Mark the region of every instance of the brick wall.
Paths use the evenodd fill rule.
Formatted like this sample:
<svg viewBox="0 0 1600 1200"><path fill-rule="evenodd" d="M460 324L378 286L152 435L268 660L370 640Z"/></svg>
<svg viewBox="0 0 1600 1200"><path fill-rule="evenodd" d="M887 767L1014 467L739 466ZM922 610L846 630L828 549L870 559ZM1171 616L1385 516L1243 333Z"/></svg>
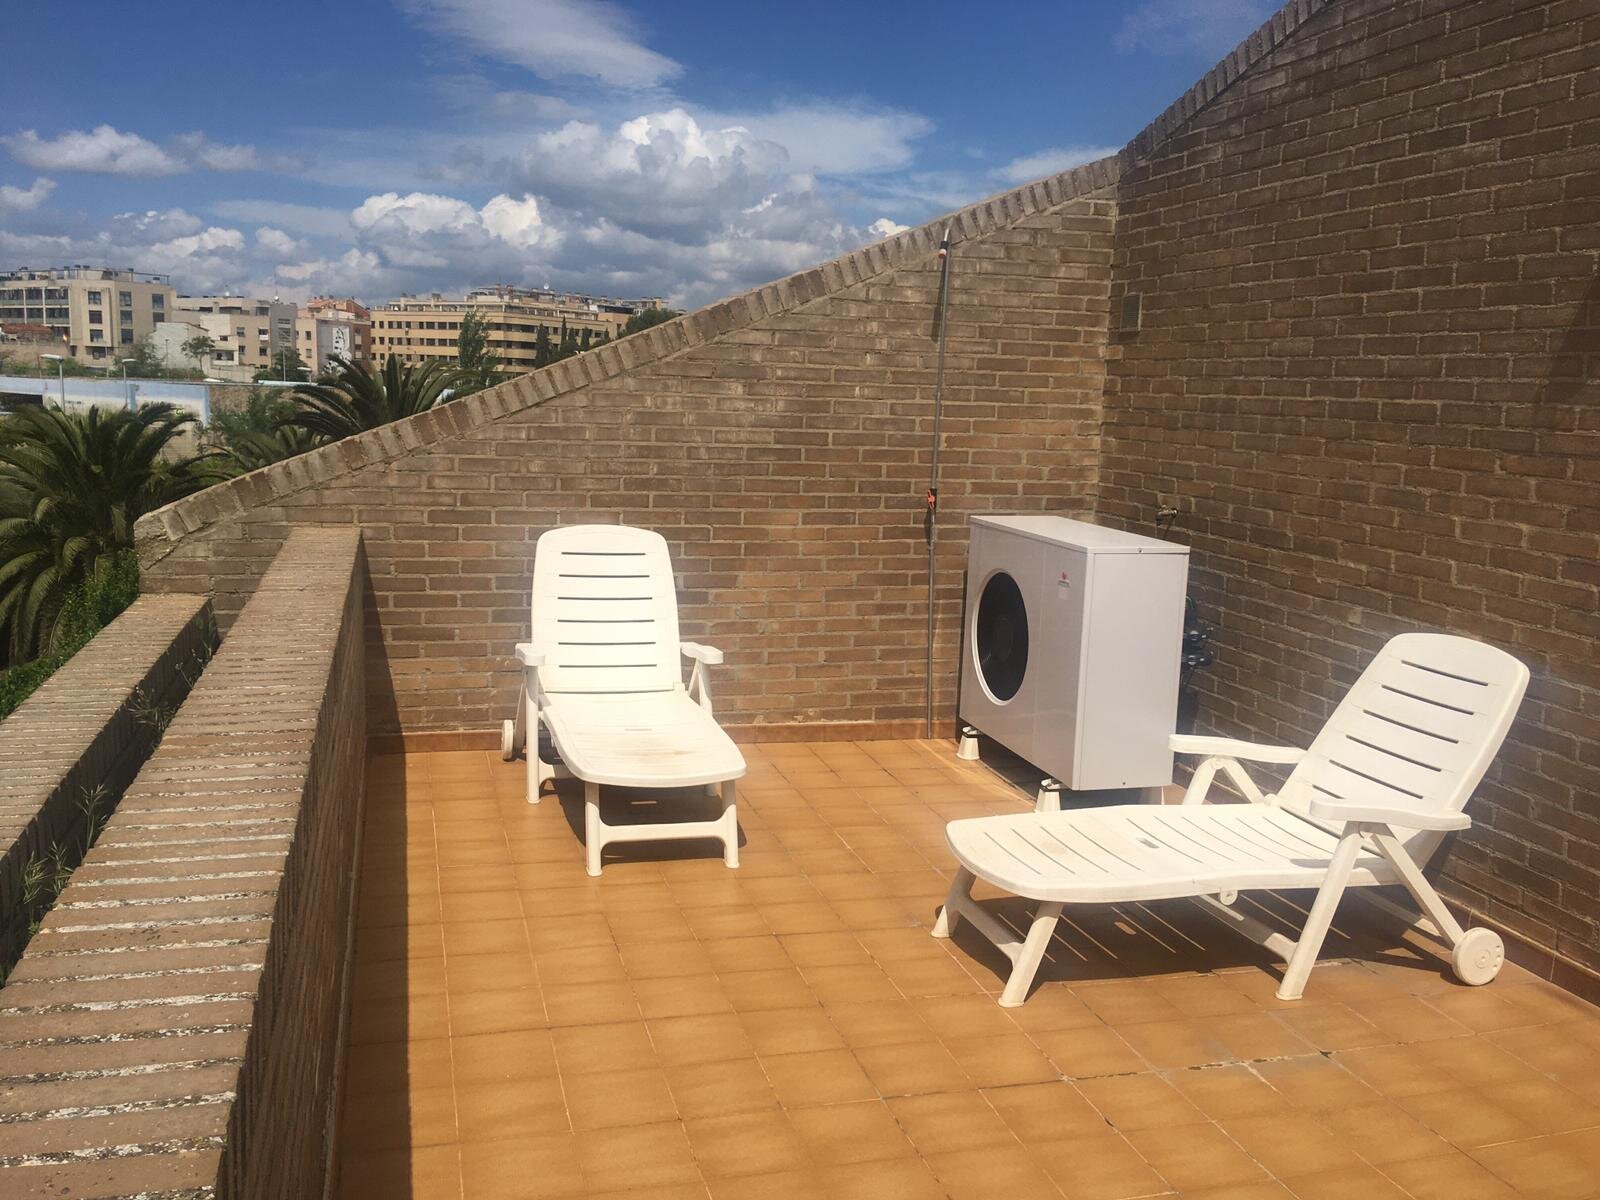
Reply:
<svg viewBox="0 0 1600 1200"><path fill-rule="evenodd" d="M141 596L0 724L0 980L21 950L32 914L24 899L23 875L30 863L44 863L59 851L69 867L81 857L91 810L98 818L110 811L157 741L160 713L175 711L202 670L216 638L208 601L203 596Z"/></svg>
<svg viewBox="0 0 1600 1200"><path fill-rule="evenodd" d="M1160 499L1182 508L1178 535L1192 542L1197 597L1217 624L1217 664L1204 678L1207 727L1305 743L1377 646L1403 629L1442 629L1488 640L1523 658L1535 676L1519 721L1472 810L1478 825L1451 846L1441 887L1455 900L1575 961L1600 968L1600 662L1593 649L1600 630L1600 402L1600 17L1593 4L1520 0L1345 0L1315 13L1210 105L1164 122L1120 180L1113 312L1129 293L1142 298L1142 329L1112 334L1098 513L1107 521L1145 529Z"/></svg>
<svg viewBox="0 0 1600 1200"><path fill-rule="evenodd" d="M525 636L533 541L556 523L621 521L655 528L669 539L680 581L685 636L702 636L728 652L716 679L719 712L732 724L843 721L912 723L923 714L926 561L921 520L929 466L939 223L512 383L181 502L140 526L149 586L210 591L225 623L292 524L360 524L371 556L374 730L488 730L510 713L516 682L509 648ZM957 213L944 414L938 689L941 715L952 716L967 513L997 509L1089 511L1094 492L1110 257L1110 164L1102 162Z"/></svg>
<svg viewBox="0 0 1600 1200"><path fill-rule="evenodd" d="M9 1196L320 1197L330 1161L345 1014L352 897L365 760L362 633L364 562L357 530L304 530L291 535L219 650L0 994L0 1191Z"/></svg>

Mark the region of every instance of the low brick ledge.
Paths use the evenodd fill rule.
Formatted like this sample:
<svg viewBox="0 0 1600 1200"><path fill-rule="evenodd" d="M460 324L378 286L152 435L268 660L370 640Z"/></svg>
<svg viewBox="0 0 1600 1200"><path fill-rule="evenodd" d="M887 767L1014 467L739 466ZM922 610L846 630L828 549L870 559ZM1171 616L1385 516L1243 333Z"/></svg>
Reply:
<svg viewBox="0 0 1600 1200"><path fill-rule="evenodd" d="M0 963L11 963L26 936L22 876L29 861L49 854L59 841L81 844L85 823L82 802L97 789L104 791L103 805L113 806L157 740L152 709L176 709L201 671L216 638L209 601L201 596L173 594L140 596L0 723Z"/></svg>
<svg viewBox="0 0 1600 1200"><path fill-rule="evenodd" d="M340 1059L365 729L361 677L363 553L356 529L295 530L0 994L0 1194L17 1197L148 1198L320 1195L327 1167Z"/></svg>

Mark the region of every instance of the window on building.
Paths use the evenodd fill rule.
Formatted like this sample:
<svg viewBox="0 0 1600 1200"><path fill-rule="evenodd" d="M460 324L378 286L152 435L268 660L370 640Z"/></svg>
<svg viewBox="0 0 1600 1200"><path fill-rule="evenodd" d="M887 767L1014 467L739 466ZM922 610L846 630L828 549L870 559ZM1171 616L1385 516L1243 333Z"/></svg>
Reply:
<svg viewBox="0 0 1600 1200"><path fill-rule="evenodd" d="M246 338L246 329L243 327L236 327L235 332L236 336L242 340Z"/></svg>
<svg viewBox="0 0 1600 1200"><path fill-rule="evenodd" d="M129 327L124 326L119 332L119 340L122 345L131 345L134 341L134 331Z"/></svg>
<svg viewBox="0 0 1600 1200"><path fill-rule="evenodd" d="M164 309L164 295L158 293L151 296L152 308L159 310Z"/></svg>
<svg viewBox="0 0 1600 1200"><path fill-rule="evenodd" d="M131 325L134 319L133 312L130 308L119 311L119 322L124 325Z"/></svg>
<svg viewBox="0 0 1600 1200"><path fill-rule="evenodd" d="M99 291L89 291L87 294L87 303L96 306L102 304L102 293ZM30 299L36 298L30 294Z"/></svg>
<svg viewBox="0 0 1600 1200"><path fill-rule="evenodd" d="M99 329L90 330L90 341L93 343L99 343L104 341L104 331Z"/></svg>
<svg viewBox="0 0 1600 1200"><path fill-rule="evenodd" d="M88 315L88 320L91 325L99 325L103 323L103 313L98 310L91 310Z"/></svg>
<svg viewBox="0 0 1600 1200"><path fill-rule="evenodd" d="M123 308L131 308L133 301L131 292L123 291L119 293L119 305Z"/></svg>

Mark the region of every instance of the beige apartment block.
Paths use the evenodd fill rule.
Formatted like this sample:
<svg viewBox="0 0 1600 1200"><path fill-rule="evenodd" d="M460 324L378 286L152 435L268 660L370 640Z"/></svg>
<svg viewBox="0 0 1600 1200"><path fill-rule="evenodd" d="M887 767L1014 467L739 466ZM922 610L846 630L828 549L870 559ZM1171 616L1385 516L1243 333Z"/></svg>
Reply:
<svg viewBox="0 0 1600 1200"><path fill-rule="evenodd" d="M370 362L372 358L372 312L352 298L317 297L310 300L298 310L295 322L294 345L303 363L317 375L327 372L334 358L345 358L358 363Z"/></svg>
<svg viewBox="0 0 1600 1200"><path fill-rule="evenodd" d="M0 273L0 322L47 326L64 344L67 355L91 364L111 365L117 358L129 354L135 343L173 315L176 294L167 276L124 269L73 265L46 269L20 268Z"/></svg>
<svg viewBox="0 0 1600 1200"><path fill-rule="evenodd" d="M559 342L563 326L580 337L586 329L590 338L615 338L633 313L665 304L661 298L622 300L578 294L500 286L472 290L462 298L446 298L436 292L426 297L405 296L373 311L373 356L380 361L392 353L409 363L456 359L461 323L470 312L480 314L488 324L488 344L506 374L515 374L533 370L541 327L553 343Z"/></svg>
<svg viewBox="0 0 1600 1200"><path fill-rule="evenodd" d="M171 319L200 327L216 343L207 373L231 380L250 378L256 371L271 367L274 351L294 345L296 309L294 305L278 300L221 295L217 296L179 296Z"/></svg>

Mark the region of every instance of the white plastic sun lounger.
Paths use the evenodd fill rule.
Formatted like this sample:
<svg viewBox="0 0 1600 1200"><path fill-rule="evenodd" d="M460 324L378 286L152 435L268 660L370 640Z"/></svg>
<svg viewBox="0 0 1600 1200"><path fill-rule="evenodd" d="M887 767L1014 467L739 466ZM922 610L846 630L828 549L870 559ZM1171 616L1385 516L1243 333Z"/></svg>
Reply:
<svg viewBox="0 0 1600 1200"><path fill-rule="evenodd" d="M501 750L507 762L527 745L529 803L539 802L543 782L559 770L538 756L538 725L544 723L566 772L584 781L586 866L589 875L600 875L603 848L612 842L713 837L723 843L726 866L739 865L735 781L747 771L742 754L713 718L706 668L724 661L718 649L679 640L676 598L667 545L659 533L623 526L585 525L550 529L537 542L533 580L531 641L516 646L524 680L514 718L504 723ZM668 789L704 786L722 799L722 814L713 820L611 825L600 819L599 790L602 785ZM686 689L678 664L679 652L695 663Z"/></svg>
<svg viewBox="0 0 1600 1200"><path fill-rule="evenodd" d="M948 938L963 916L994 942L1014 963L999 1003L1010 1008L1024 1002L1065 904L1100 904L1186 897L1288 961L1278 998L1299 999L1345 888L1402 883L1426 916L1422 921L1372 894L1370 898L1450 943L1455 974L1467 984L1485 984L1496 976L1505 956L1500 936L1485 928L1463 930L1421 872L1448 831L1469 827L1463 808L1501 745L1527 686L1528 670L1501 650L1452 635L1404 634L1390 641L1353 686L1308 750L1278 748L1215 737L1173 736L1174 751L1205 755L1179 807L1139 804L975 818L950 822L946 838L960 865L933 934ZM1299 940L1292 940L1231 907L1239 890L1317 888ZM970 897L975 877L1039 903L1028 933L1020 938ZM1280 793L1263 796L1239 760L1295 765ZM1201 806L1219 769L1250 802Z"/></svg>

